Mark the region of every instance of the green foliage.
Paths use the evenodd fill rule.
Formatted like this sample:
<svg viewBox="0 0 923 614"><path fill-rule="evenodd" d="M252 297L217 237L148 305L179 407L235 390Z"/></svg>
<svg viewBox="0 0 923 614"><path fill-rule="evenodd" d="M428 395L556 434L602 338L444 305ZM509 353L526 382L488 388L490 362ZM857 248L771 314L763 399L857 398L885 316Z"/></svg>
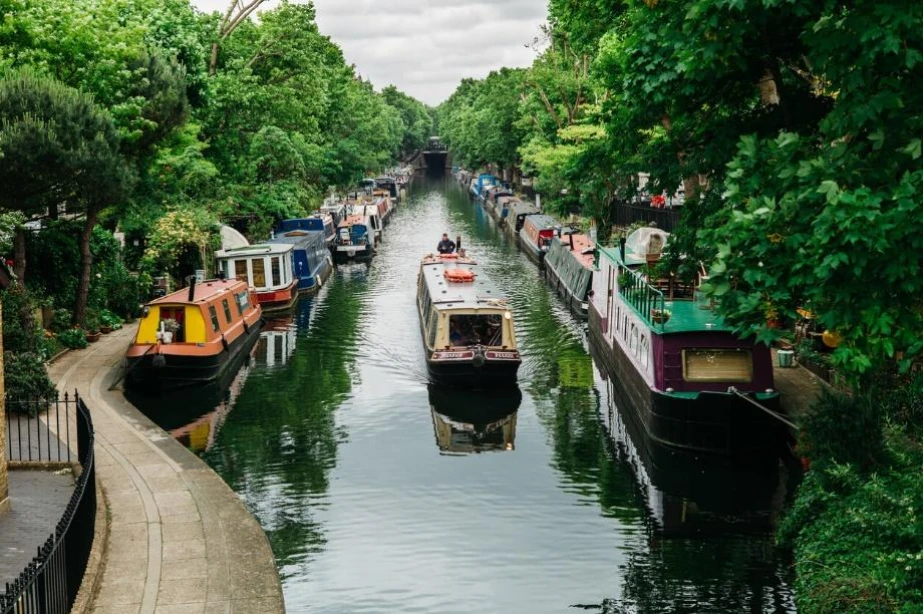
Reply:
<svg viewBox="0 0 923 614"><path fill-rule="evenodd" d="M31 330L24 327L23 312L27 311L32 312L35 308L35 302L31 294L20 283L16 283L4 290L0 291L0 301L2 301L3 314L3 347L5 351L20 352L34 351L38 340L44 335L38 322L32 321Z"/></svg>
<svg viewBox="0 0 923 614"><path fill-rule="evenodd" d="M57 390L47 373L42 357L36 353L24 352L5 351L3 358L4 383L8 411L18 411L33 414L39 409L43 401L48 401L57 398Z"/></svg>
<svg viewBox="0 0 923 614"><path fill-rule="evenodd" d="M51 323L51 330L55 332L62 332L72 327L73 321L73 314L71 310L64 308L56 308L54 311Z"/></svg>
<svg viewBox="0 0 923 614"><path fill-rule="evenodd" d="M61 345L69 349L81 349L86 348L88 344L85 331L78 328L69 328L58 333L57 338Z"/></svg>
<svg viewBox="0 0 923 614"><path fill-rule="evenodd" d="M185 209L170 212L159 220L150 233L147 247L142 264L147 273L158 274L165 271L177 278L190 274L197 268L204 268L210 260L208 255L217 245L219 240L218 225L213 216L203 209Z"/></svg>
<svg viewBox="0 0 923 614"><path fill-rule="evenodd" d="M403 125L404 132L400 147L402 156L406 156L422 148L433 133L434 121L429 109L422 103L402 92L392 85L382 89L381 96L385 103L399 112Z"/></svg>
<svg viewBox="0 0 923 614"><path fill-rule="evenodd" d="M867 392L850 396L841 393L824 390L819 398L801 420L802 437L800 441L801 451L814 462L821 463L853 464L859 470L866 471L876 467L883 457L883 438L882 431L883 417L880 396Z"/></svg>

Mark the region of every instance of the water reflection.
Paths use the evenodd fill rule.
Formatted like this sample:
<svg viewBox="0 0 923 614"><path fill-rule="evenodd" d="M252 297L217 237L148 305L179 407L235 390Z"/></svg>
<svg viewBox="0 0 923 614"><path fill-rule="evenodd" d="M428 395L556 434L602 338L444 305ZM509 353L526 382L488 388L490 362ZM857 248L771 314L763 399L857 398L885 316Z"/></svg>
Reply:
<svg viewBox="0 0 923 614"><path fill-rule="evenodd" d="M512 451L515 446L516 420L522 397L519 387L507 387L499 390L469 391L461 395L457 389L445 388L430 384L428 390L436 442L441 452L446 454L459 455L489 451Z"/></svg>

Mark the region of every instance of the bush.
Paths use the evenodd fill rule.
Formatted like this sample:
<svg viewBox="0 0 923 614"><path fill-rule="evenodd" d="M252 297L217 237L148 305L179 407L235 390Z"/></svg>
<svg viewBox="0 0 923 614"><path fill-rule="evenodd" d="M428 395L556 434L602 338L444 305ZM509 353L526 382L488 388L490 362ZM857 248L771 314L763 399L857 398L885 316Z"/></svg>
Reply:
<svg viewBox="0 0 923 614"><path fill-rule="evenodd" d="M54 310L51 325L51 330L55 332L62 332L70 329L73 323L73 315L71 311L65 308L58 308Z"/></svg>
<svg viewBox="0 0 923 614"><path fill-rule="evenodd" d="M48 375L40 355L28 352L21 353L4 351L4 368L5 388L8 410L34 415L44 403L57 397L57 390Z"/></svg>
<svg viewBox="0 0 923 614"><path fill-rule="evenodd" d="M72 329L74 328L65 330L58 334L58 342L63 346L69 349L82 349L87 347L88 343L85 331L81 329Z"/></svg>
<svg viewBox="0 0 923 614"><path fill-rule="evenodd" d="M890 393L885 397L884 412L891 423L903 429L911 436L917 439L923 438L923 374L916 374L900 384Z"/></svg>
<svg viewBox="0 0 923 614"><path fill-rule="evenodd" d="M868 392L848 396L842 393L824 390L820 397L802 419L801 451L813 462L847 464L854 464L860 471L866 471L876 466L882 458L883 447L881 399Z"/></svg>
<svg viewBox="0 0 923 614"><path fill-rule="evenodd" d="M43 333L40 322L34 321L34 330L30 331L23 328L22 317L24 312L34 311L34 302L29 292L20 283L14 283L0 294L0 298L3 302L3 346L5 350L20 352L32 351L36 348Z"/></svg>
<svg viewBox="0 0 923 614"><path fill-rule="evenodd" d="M121 327L123 323L123 319L108 309L104 309L99 312L99 322L101 326L107 326L113 329L117 329Z"/></svg>

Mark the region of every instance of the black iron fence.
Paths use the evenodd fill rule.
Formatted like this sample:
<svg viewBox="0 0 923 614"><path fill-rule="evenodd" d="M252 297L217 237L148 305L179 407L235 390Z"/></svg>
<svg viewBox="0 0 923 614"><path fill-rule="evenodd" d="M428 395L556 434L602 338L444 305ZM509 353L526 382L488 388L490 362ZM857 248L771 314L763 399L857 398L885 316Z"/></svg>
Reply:
<svg viewBox="0 0 923 614"><path fill-rule="evenodd" d="M67 394L51 400L39 399L20 400L6 398L6 458L11 461L34 462L53 462L70 463L77 459L76 448L76 410L79 398L76 393L72 395Z"/></svg>
<svg viewBox="0 0 923 614"><path fill-rule="evenodd" d="M672 233L677 225L681 209L675 208L653 208L650 204L640 203L616 202L612 204L615 214L615 226L629 226L637 222L654 223L662 230Z"/></svg>
<svg viewBox="0 0 923 614"><path fill-rule="evenodd" d="M37 554L14 582L6 584L6 591L0 594L0 614L67 614L72 608L85 572L94 538L97 501L94 455L94 434L91 416L82 399L75 393L73 397L65 397L64 408L74 407L77 459L82 467L74 491L62 517L52 533L38 549Z"/></svg>

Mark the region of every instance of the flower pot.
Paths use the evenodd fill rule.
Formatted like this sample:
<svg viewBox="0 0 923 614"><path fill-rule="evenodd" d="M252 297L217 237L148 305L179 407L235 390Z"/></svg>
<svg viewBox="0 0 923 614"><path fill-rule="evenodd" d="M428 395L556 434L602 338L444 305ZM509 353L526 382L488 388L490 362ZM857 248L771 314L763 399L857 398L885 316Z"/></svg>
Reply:
<svg viewBox="0 0 923 614"><path fill-rule="evenodd" d="M658 315L652 314L651 318L654 323L660 324L664 324L670 319L670 315Z"/></svg>
<svg viewBox="0 0 923 614"><path fill-rule="evenodd" d="M112 332L113 328L110 326L101 326L99 331L103 334L108 334Z"/></svg>
<svg viewBox="0 0 923 614"><path fill-rule="evenodd" d="M102 334L98 331L94 332L90 332L86 333L86 338L88 342L92 343L96 342L100 339L101 335Z"/></svg>

